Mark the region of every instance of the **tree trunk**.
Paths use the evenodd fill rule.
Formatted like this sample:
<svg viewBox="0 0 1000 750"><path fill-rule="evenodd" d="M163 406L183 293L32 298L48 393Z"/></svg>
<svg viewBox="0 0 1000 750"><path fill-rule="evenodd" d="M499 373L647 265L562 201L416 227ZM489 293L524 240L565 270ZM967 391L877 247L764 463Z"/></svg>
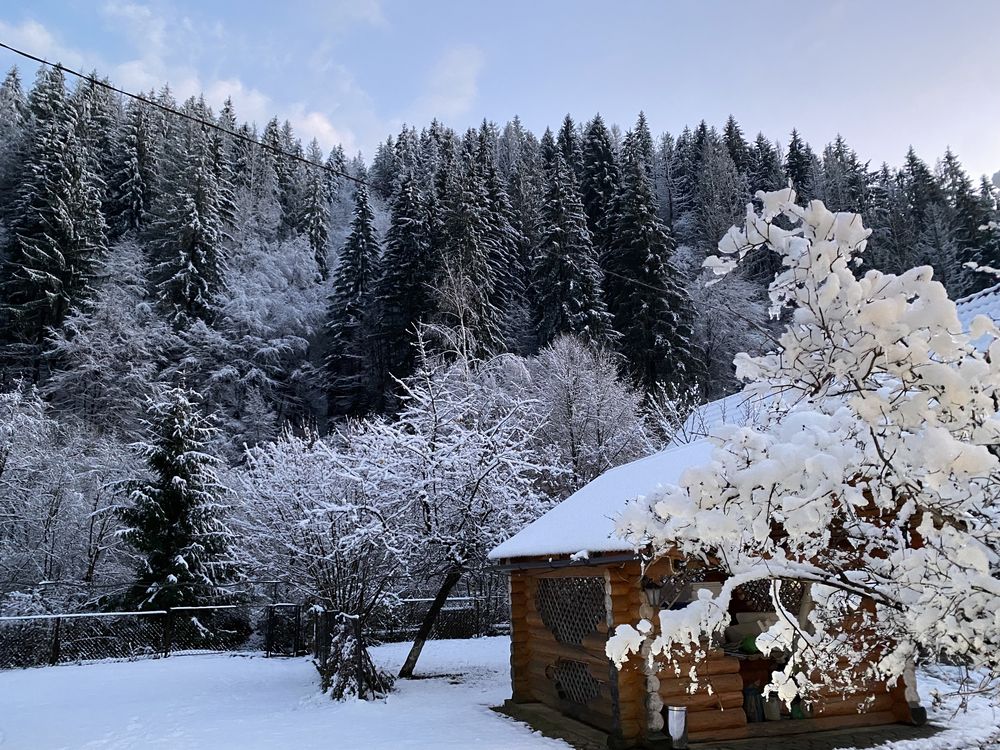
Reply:
<svg viewBox="0 0 1000 750"><path fill-rule="evenodd" d="M461 570L454 570L447 573L438 592L435 597L416 635L413 643L405 661L399 673L399 678L412 678L415 667L424 645L451 591L463 575Z"/></svg>

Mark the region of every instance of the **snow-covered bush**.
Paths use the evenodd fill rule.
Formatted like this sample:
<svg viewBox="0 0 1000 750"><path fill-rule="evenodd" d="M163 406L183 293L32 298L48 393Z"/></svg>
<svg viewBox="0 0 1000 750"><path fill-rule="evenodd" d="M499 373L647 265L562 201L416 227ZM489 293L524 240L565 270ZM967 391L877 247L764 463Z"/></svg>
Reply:
<svg viewBox="0 0 1000 750"><path fill-rule="evenodd" d="M791 316L775 351L763 357L738 356L735 364L748 392L772 396L755 425L719 427L712 463L687 470L679 484L633 504L620 519L619 531L637 546L659 557L672 550L719 565L728 576L719 596L704 595L680 611L661 611L657 623L620 627L608 646L608 654L619 664L648 638L653 656L686 650L729 625L729 604L738 585L767 580L778 621L756 641L762 651L790 654L785 669L773 673L770 688L788 702L821 686L845 688L871 678L895 683L922 654L958 661L1000 678L1000 506L1000 465L995 448L1000 441L1000 345L995 325L982 316L964 334L953 302L926 266L896 276L873 270L856 279L853 269L870 233L857 214L829 212L819 201L797 206L793 190L762 194L762 211L749 208L744 226L732 228L707 264L722 275L750 250L768 246L782 257L783 268L769 288L773 314L791 308ZM783 582L805 583L811 605L807 612L788 612L778 595Z"/></svg>
<svg viewBox="0 0 1000 750"><path fill-rule="evenodd" d="M292 586L301 600L320 605L324 611L359 617L363 626L371 612L392 593L391 583L399 571L401 562L390 543L390 533L378 497L363 498L348 477L353 466L349 440L335 444L310 432L300 436L287 431L279 440L248 449L245 466L230 473L233 489L240 499L236 524L244 566L259 578L281 580Z"/></svg>

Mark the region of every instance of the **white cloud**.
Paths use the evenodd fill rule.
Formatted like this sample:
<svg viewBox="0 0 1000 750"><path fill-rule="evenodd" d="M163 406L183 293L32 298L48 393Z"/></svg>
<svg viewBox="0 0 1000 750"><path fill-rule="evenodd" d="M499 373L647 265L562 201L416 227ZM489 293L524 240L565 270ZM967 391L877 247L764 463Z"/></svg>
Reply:
<svg viewBox="0 0 1000 750"><path fill-rule="evenodd" d="M12 46L42 58L50 62L59 62L69 67L77 68L84 67L87 63L82 55L75 50L59 41L46 27L36 21L29 19L18 25L13 25L0 21L0 36L6 42ZM23 64L24 60L19 58L19 64Z"/></svg>
<svg viewBox="0 0 1000 750"><path fill-rule="evenodd" d="M418 122L436 117L440 119L458 118L468 113L476 103L478 92L478 79L485 62L484 54L479 48L469 44L453 48L445 53L435 64L430 73L425 94L417 100L411 114L411 121Z"/></svg>

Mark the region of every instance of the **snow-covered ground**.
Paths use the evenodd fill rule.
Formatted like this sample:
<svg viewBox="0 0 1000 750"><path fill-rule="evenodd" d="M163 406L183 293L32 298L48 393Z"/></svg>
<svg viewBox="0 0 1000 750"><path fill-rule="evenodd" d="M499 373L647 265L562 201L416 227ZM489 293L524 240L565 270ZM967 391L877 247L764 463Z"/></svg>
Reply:
<svg viewBox="0 0 1000 750"><path fill-rule="evenodd" d="M401 683L385 702L336 704L318 693L317 674L309 661L221 655L177 656L162 660L70 666L0 672L0 750L256 750L385 749L569 750L567 745L546 738L489 710L508 696L508 642L503 637L465 641L436 641L427 645L418 672L436 677ZM895 743L884 750L954 750L984 747L1000 721L1000 714L986 699L975 699L970 713L956 716L936 709L931 719L951 727L930 741ZM376 660L388 667L399 667L407 644L392 644L375 649ZM942 680L923 674L923 690L947 688Z"/></svg>

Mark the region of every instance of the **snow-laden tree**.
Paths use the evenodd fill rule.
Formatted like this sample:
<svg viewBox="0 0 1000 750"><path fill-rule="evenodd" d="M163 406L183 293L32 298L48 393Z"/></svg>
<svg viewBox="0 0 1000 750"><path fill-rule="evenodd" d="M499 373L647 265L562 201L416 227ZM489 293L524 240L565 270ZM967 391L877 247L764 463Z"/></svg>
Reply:
<svg viewBox="0 0 1000 750"><path fill-rule="evenodd" d="M310 432L299 436L286 431L277 441L248 449L245 466L230 473L234 491L241 498L234 522L244 565L259 577L280 579L290 584L304 601L321 605L325 611L359 617L364 628L370 615L392 592L391 586L403 562L393 551L387 526L392 519L380 512L378 496L367 497L351 479L351 440L327 441Z"/></svg>
<svg viewBox="0 0 1000 750"><path fill-rule="evenodd" d="M605 350L594 348L571 336L561 336L535 356L526 360L524 365L529 377L524 393L535 402L541 421L536 433L535 452L564 470L552 476L546 487L548 494L557 498L564 498L610 468L636 459L651 452L651 444L646 428L642 394L622 378L619 372L621 358Z"/></svg>
<svg viewBox="0 0 1000 750"><path fill-rule="evenodd" d="M170 359L180 351L181 342L160 314L148 293L147 265L140 246L133 241L125 241L112 248L105 266L105 274L96 281L92 295L72 310L61 328L52 332L47 353L53 373L43 389L64 414L78 414L97 428L133 437L138 436L144 405L161 381L160 376Z"/></svg>
<svg viewBox="0 0 1000 750"><path fill-rule="evenodd" d="M128 598L134 606L155 609L217 601L226 596L223 585L231 580L234 572L229 549L232 535L224 520L226 488L218 479L219 459L205 451L216 431L210 419L200 413L198 394L185 388L172 388L149 404L149 441L138 446L148 465L149 476L128 485L128 503L119 510L125 526L121 535L139 553L136 580Z"/></svg>
<svg viewBox="0 0 1000 750"><path fill-rule="evenodd" d="M283 241L265 242L253 238L234 250L225 271L223 287L216 299L217 316L213 326L198 320L182 333L186 348L177 365L167 368L184 376L215 407L222 431L239 456L245 446L276 438L284 421L300 422L304 408L302 401L307 387L304 360L309 350L310 338L320 329L326 309L323 287L316 283L318 273L313 250L304 235Z"/></svg>
<svg viewBox="0 0 1000 750"><path fill-rule="evenodd" d="M351 437L352 468L349 475L361 497L377 502L384 517L391 520L393 547L408 557L410 573L439 578L441 584L399 675L411 677L423 644L450 592L466 572L483 562L489 549L541 513L545 503L535 484L548 467L538 462L532 449L539 420L531 401L502 388L504 357L483 363L460 358L448 364L428 358L423 351L417 371L402 384L403 404L399 416L391 422L379 419L367 421Z"/></svg>
<svg viewBox="0 0 1000 750"><path fill-rule="evenodd" d="M724 426L712 433L716 447L710 464L688 469L679 484L631 505L620 520L619 532L656 557L675 551L720 567L727 577L717 597L704 592L684 609L660 611L657 623L618 627L607 652L619 663L648 636L651 655L689 653L729 624L729 605L737 588L755 581L767 582L777 622L756 640L761 652L788 654L787 667L773 673L768 689L787 702L821 688L848 689L870 680L897 684L922 656L959 662L1000 678L1000 530L1000 461L993 449L1000 441L1000 333L992 321L980 315L964 334L955 307L928 267L917 267L897 276L870 270L858 279L852 269L870 234L857 214L831 212L818 202L797 206L793 190L762 194L762 211L748 210L745 225L730 229L710 265L723 274L751 249L767 245L781 256L785 268L769 288L774 313L790 309L790 318L774 353L736 358L748 394L769 394L772 400L753 426ZM806 585L808 607L789 613L779 594L790 581Z"/></svg>
<svg viewBox="0 0 1000 750"><path fill-rule="evenodd" d="M21 388L0 394L0 597L15 592L32 592L32 598L42 610L66 611L95 601L99 595L114 593L103 587L127 574L127 559L123 556L121 540L115 535L119 527L114 511L116 484L136 475L137 466L124 445L111 438L98 436L81 425L60 423L34 389Z"/></svg>
<svg viewBox="0 0 1000 750"><path fill-rule="evenodd" d="M63 69L42 70L29 99L32 126L25 146L25 156L20 168L10 223L12 240L0 285L7 328L3 335L33 347L40 345L48 327L60 324L72 305L85 294L106 244L105 222L101 209L104 185L95 170L94 158L82 128L82 111L66 94Z"/></svg>
<svg viewBox="0 0 1000 750"><path fill-rule="evenodd" d="M557 154L540 212L539 243L535 250L534 283L536 291L537 342L545 346L562 334L578 335L592 342L602 342L612 338L611 316L606 307L603 294L603 277L572 171L564 161L561 154Z"/></svg>

